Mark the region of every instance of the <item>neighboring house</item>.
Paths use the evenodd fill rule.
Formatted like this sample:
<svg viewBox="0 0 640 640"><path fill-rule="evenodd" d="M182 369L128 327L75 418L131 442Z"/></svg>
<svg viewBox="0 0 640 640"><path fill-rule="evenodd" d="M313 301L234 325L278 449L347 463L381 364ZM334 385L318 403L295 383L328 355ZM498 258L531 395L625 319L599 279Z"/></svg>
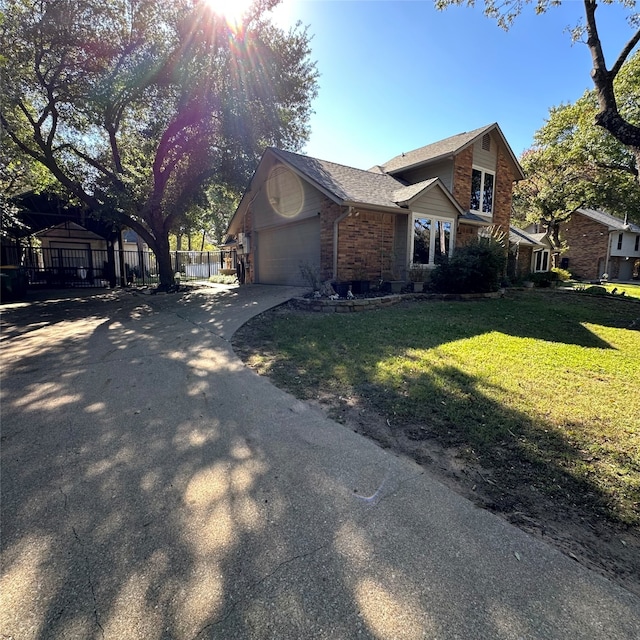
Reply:
<svg viewBox="0 0 640 640"><path fill-rule="evenodd" d="M574 211L566 222L561 223L559 231L560 240L566 248L561 257L560 267L570 270L574 277L589 280L599 279L606 273L611 280L629 280L640 277L640 225L633 224L604 212L580 207Z"/></svg>
<svg viewBox="0 0 640 640"><path fill-rule="evenodd" d="M511 270L517 278L524 278L529 274L549 271L553 265L552 257L555 252L551 239L547 233L532 233L513 226L510 229L510 254L516 266Z"/></svg>
<svg viewBox="0 0 640 640"><path fill-rule="evenodd" d="M237 240L247 282L278 284L306 284L300 268L301 264L318 269L321 279L338 281L390 279L405 279L409 266L432 268L441 254L452 255L455 249L478 235L478 229L494 224L509 230L513 182L525 177L498 124L492 124L400 155L369 170L362 170L273 148L266 150L226 231Z"/></svg>
<svg viewBox="0 0 640 640"><path fill-rule="evenodd" d="M97 234L72 221L67 221L33 234L41 242L41 250L37 255L37 260L41 262L33 272L32 284L42 280L60 279L66 283L92 284L95 278L103 279L102 273L107 260L107 241Z"/></svg>

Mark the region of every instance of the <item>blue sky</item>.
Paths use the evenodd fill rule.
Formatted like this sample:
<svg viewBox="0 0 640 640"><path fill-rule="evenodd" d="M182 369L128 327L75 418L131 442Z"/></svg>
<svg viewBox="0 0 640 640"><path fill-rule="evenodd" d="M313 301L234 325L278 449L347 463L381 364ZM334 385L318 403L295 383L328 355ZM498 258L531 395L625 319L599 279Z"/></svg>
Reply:
<svg viewBox="0 0 640 640"><path fill-rule="evenodd" d="M452 7L443 12L435 11L432 0L284 0L277 21L292 24L299 20L310 28L313 55L320 73L319 94L314 103L315 114L311 121L312 133L304 152L312 156L364 169L383 162L396 155L446 137L498 121L517 156L532 144L534 132L543 125L550 106L574 101L587 89L592 89L590 53L584 44L573 44L565 28L575 26L583 16L583 2L570 0L538 17L529 5L508 33L503 31L495 22L483 16L479 8ZM609 66L633 32L624 19L628 12L619 5L600 5L597 12L598 24Z"/></svg>

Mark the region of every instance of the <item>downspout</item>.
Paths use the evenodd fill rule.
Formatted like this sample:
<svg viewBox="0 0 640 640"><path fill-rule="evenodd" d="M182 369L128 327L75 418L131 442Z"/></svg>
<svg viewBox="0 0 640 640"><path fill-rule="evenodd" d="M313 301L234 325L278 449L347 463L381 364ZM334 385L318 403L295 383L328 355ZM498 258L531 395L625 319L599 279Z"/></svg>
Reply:
<svg viewBox="0 0 640 640"><path fill-rule="evenodd" d="M333 242L333 271L332 278L334 281L337 280L338 259L338 227L340 222L341 222L353 213L353 207L349 206L346 212L340 216L334 221Z"/></svg>

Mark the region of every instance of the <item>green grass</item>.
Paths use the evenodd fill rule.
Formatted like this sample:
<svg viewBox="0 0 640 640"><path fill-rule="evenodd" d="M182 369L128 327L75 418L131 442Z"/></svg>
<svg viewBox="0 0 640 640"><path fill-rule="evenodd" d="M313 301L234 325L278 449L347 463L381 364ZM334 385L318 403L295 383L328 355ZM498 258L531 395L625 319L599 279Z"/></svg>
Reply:
<svg viewBox="0 0 640 640"><path fill-rule="evenodd" d="M604 285L608 292L611 292L615 289L617 289L616 293L619 295L624 292L628 296L636 298L640 298L640 285L630 284L607 284Z"/></svg>
<svg viewBox="0 0 640 640"><path fill-rule="evenodd" d="M309 314L282 310L257 318L238 334L235 342L249 344L250 364L305 400L323 393L356 397L365 406L372 406L398 428L417 427L446 445L455 445L495 473L497 478L507 486L525 485L610 520L636 526L640 521L640 304L632 300L542 291L515 293L504 299L469 302L424 302L359 314Z"/></svg>
<svg viewBox="0 0 640 640"><path fill-rule="evenodd" d="M623 292L626 297L627 296L640 299L640 284L623 284L609 283L603 285L609 294L615 290L615 295L621 295ZM559 284L562 288L571 288L579 290L583 290L590 286L584 283L573 281Z"/></svg>

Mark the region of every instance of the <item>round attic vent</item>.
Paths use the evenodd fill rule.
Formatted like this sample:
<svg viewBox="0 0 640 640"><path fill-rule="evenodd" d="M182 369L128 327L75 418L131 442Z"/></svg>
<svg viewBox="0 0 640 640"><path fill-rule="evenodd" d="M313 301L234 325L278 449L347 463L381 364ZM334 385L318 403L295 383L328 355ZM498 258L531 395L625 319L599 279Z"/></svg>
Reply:
<svg viewBox="0 0 640 640"><path fill-rule="evenodd" d="M267 183L267 195L269 202L274 210L281 216L291 218L297 216L300 212L304 203L304 190L300 179L298 176L283 165L276 165L271 169Z"/></svg>

